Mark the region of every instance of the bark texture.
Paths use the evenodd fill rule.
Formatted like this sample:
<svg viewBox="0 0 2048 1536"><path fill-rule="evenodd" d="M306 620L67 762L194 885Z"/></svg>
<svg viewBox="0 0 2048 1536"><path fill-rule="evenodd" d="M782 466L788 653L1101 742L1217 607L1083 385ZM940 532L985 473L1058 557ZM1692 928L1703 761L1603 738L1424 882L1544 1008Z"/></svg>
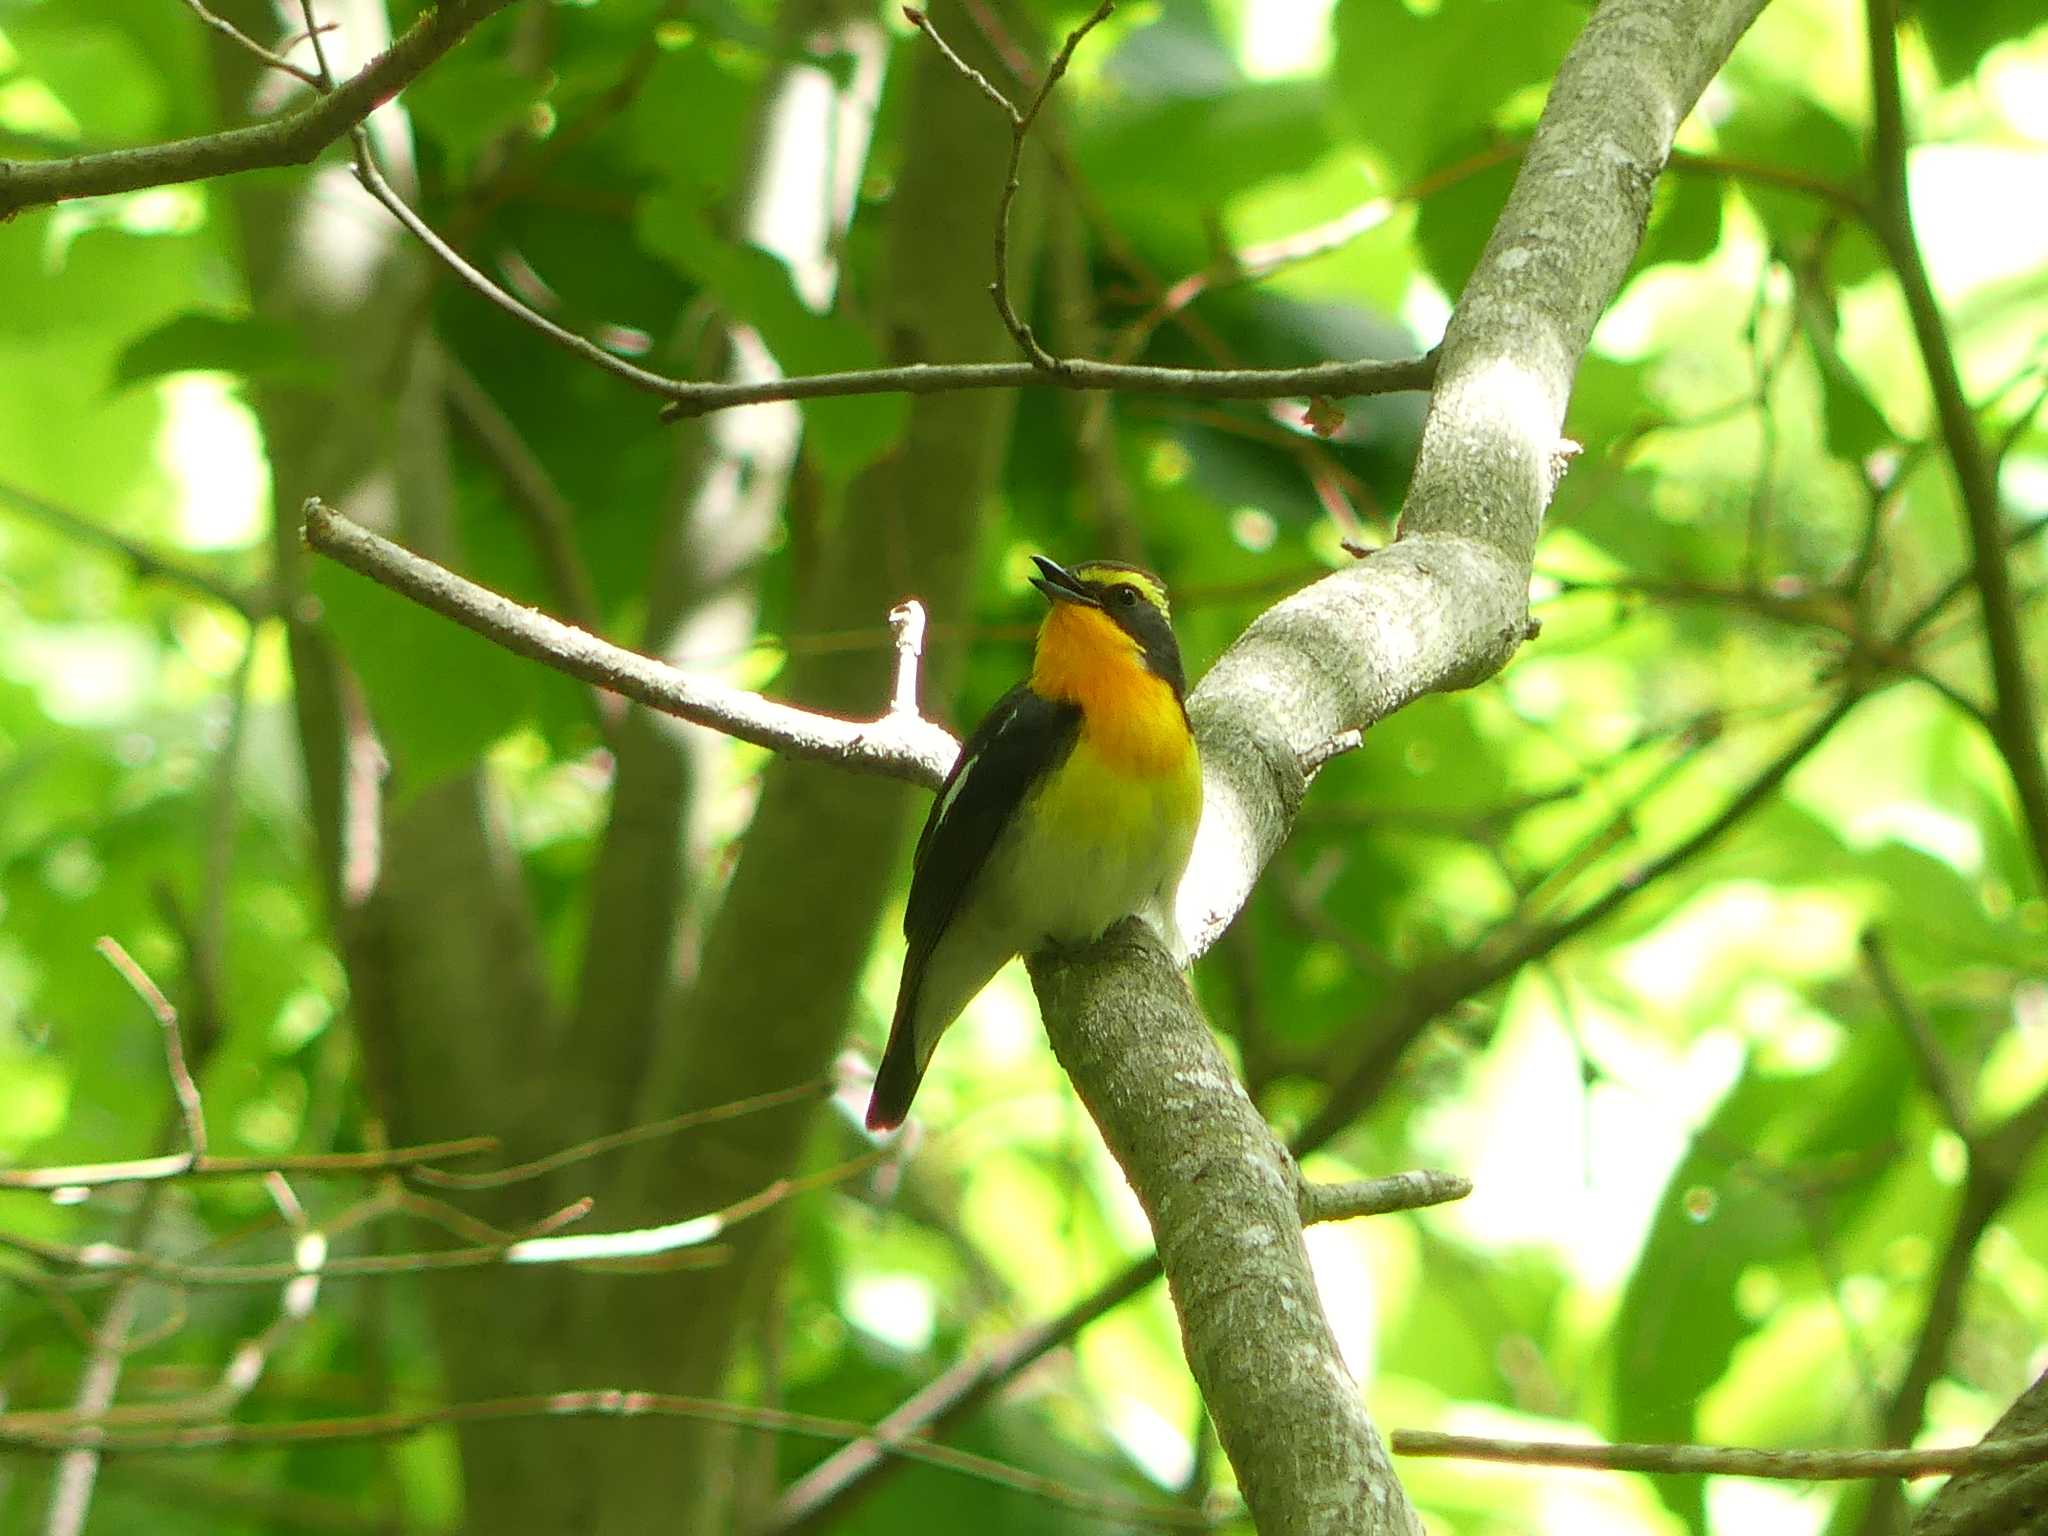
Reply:
<svg viewBox="0 0 2048 1536"><path fill-rule="evenodd" d="M1336 1532L1420 1536L1421 1528L1366 1413L1327 1324L1302 1242L1296 1167L1238 1083L1171 960L1141 925L1126 922L1078 961L1034 961L1032 969L1055 1052L1137 1192L1153 1228L1191 1370L1262 1536L1336 1536Z"/></svg>
<svg viewBox="0 0 2048 1536"><path fill-rule="evenodd" d="M1966 1473L1951 1480L1920 1512L1911 1526L1912 1536L2048 1536L2048 1465ZM2044 1372L1983 1437L1986 1443L2048 1432L2048 1372Z"/></svg>

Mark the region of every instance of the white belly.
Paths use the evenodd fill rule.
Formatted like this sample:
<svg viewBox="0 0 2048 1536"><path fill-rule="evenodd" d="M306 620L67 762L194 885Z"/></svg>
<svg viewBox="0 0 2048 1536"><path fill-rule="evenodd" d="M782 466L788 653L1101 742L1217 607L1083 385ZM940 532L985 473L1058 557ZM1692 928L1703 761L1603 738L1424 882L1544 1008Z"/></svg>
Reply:
<svg viewBox="0 0 2048 1536"><path fill-rule="evenodd" d="M1125 775L1098 762L1083 743L1055 781L1058 791L1042 790L998 846L990 862L988 898L1016 935L1018 948L1027 952L1046 943L1077 944L1093 939L1118 920L1135 912L1156 924L1171 910L1171 898L1186 865L1200 802L1199 776L1190 753L1189 775L1148 779Z"/></svg>

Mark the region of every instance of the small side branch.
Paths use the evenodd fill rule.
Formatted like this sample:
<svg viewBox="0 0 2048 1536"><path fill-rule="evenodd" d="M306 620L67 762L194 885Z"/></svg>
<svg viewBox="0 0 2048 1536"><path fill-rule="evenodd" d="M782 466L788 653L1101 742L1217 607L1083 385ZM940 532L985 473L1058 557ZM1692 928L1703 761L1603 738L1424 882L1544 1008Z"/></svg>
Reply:
<svg viewBox="0 0 2048 1536"><path fill-rule="evenodd" d="M919 684L923 645L927 626L926 611L920 602L911 597L892 609L888 617L892 628L896 655L896 670L890 710L893 715L917 716L919 712Z"/></svg>
<svg viewBox="0 0 2048 1536"><path fill-rule="evenodd" d="M203 24L254 56L267 66L290 75L309 85L318 84L318 77L278 52L266 47L228 21L209 10L200 0L184 0L185 4Z"/></svg>
<svg viewBox="0 0 2048 1536"><path fill-rule="evenodd" d="M1047 351L1016 312L1010 297L1008 236L1011 212L1021 184L1020 166L1025 143L1053 89L1064 75L1081 40L1113 12L1116 0L1101 0L1093 12L1070 32L1029 103L1022 110L947 44L922 10L905 5L904 16L931 40L946 59L998 107L1009 120L1012 141L998 207L994 245L994 277L989 290L1004 326L1035 369L1058 376L1070 365Z"/></svg>
<svg viewBox="0 0 2048 1536"><path fill-rule="evenodd" d="M177 1012L157 984L114 937L102 936L94 946L135 992L159 1024L167 1070L193 1162L204 1159L207 1149L207 1136L202 1103L197 1085L188 1067Z"/></svg>
<svg viewBox="0 0 2048 1536"><path fill-rule="evenodd" d="M788 755L936 787L957 755L958 742L942 728L913 712L893 709L874 721L848 720L772 701L758 694L697 678L518 604L382 538L311 497L303 507L305 541L314 550L515 653L668 714Z"/></svg>
<svg viewBox="0 0 2048 1536"><path fill-rule="evenodd" d="M1440 1170L1418 1169L1383 1177L1329 1184L1302 1181L1296 1194L1303 1226L1392 1213L1453 1202L1469 1196L1473 1187L1470 1178Z"/></svg>
<svg viewBox="0 0 2048 1536"><path fill-rule="evenodd" d="M1301 774L1305 780L1311 779L1332 760L1362 747L1364 734L1358 729L1352 728L1338 732L1299 756L1298 762Z"/></svg>
<svg viewBox="0 0 2048 1536"><path fill-rule="evenodd" d="M1206 400L1263 400L1324 395L1336 398L1428 389L1435 375L1436 356L1432 353L1409 359L1327 362L1292 368L1174 368L1073 358L1060 359L1054 372L1028 362L911 365L760 381L702 382L671 381L661 420L673 421L744 405L883 393L920 394L1040 386Z"/></svg>
<svg viewBox="0 0 2048 1536"><path fill-rule="evenodd" d="M28 1191L85 1190L135 1184L276 1175L352 1176L411 1171L425 1174L427 1165L497 1149L500 1144L495 1136L477 1136L382 1151L271 1156L193 1156L190 1152L108 1162L0 1170L0 1189Z"/></svg>
<svg viewBox="0 0 2048 1536"><path fill-rule="evenodd" d="M1515 1440L1399 1429L1390 1440L1395 1454L1419 1457L1443 1457L1598 1470L1739 1476L1788 1481L1840 1481L1898 1477L1913 1478L2048 1462L2048 1434L1948 1448L1811 1452L1684 1444L1595 1444Z"/></svg>

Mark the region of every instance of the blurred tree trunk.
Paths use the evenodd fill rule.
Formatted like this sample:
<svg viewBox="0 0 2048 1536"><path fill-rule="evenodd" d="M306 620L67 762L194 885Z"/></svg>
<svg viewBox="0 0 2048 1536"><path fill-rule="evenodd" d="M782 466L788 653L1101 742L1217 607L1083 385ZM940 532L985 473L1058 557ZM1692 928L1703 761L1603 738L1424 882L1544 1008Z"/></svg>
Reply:
<svg viewBox="0 0 2048 1536"><path fill-rule="evenodd" d="M594 878L591 931L576 1008L558 1027L516 862L495 824L481 764L433 785L411 784L397 761L388 802L372 770L376 698L361 700L306 604L296 506L316 492L424 553L457 565L425 258L333 166L303 184L248 180L233 185L257 309L302 326L347 369L335 392L270 389L256 402L274 467L278 585L292 600L291 650L308 798L370 1076L395 1138L492 1131L516 1158L627 1122L782 1086L822 1072L840 1046L858 977L918 803L905 789L820 768L772 763L732 886L705 937L701 974L676 1008L677 936L698 877L683 854L695 797L691 749L667 723L629 717L620 742L614 809ZM452 1400L594 1383L719 1393L774 1248L768 1228L741 1230L730 1267L699 1278L480 1274L436 1278L428 1293ZM1007 447L1012 399L972 395L916 402L903 443L827 509L805 628L875 627L906 593L953 612L969 601L985 508ZM873 297L892 359L946 361L1000 355L1007 344L986 294L989 247L1008 134L988 103L929 50L918 51L909 93L911 156L892 202L884 290ZM539 1424L463 1432L466 1527L478 1530L715 1530L724 1517L726 1437L664 1426ZM776 477L755 475L706 435L682 444L673 536L657 562L646 643L677 654L705 630L752 622L744 585ZM617 1171L579 1167L574 1193L596 1193L606 1226L675 1218L752 1192L791 1166L813 1121L800 1110L654 1150ZM887 696L886 651L799 659L778 691L822 708L872 713ZM361 0L337 11L336 69L382 41L381 8ZM401 188L411 179L402 120L386 111L379 147ZM532 1218L535 1197L524 1189L479 1212L508 1226ZM941 646L931 658L926 695L947 697L959 657ZM1017 216L1016 269L1031 269L1031 190ZM252 83L236 59L225 88L238 102ZM956 10L949 30L963 39L976 31ZM253 2L235 18L266 31Z"/></svg>
<svg viewBox="0 0 2048 1536"><path fill-rule="evenodd" d="M333 164L304 179L238 178L224 187L241 222L251 296L259 313L291 321L344 370L332 389L263 388L255 402L274 477L273 561L289 629L295 700L308 799L372 1097L398 1140L474 1131L499 1134L515 1158L553 1144L544 1106L551 1001L521 873L496 820L482 763L428 785L399 758L381 785L373 739L378 699L359 699L307 596L297 506L315 492L412 547L457 565L438 348L427 323L428 257ZM451 1395L465 1399L530 1388L523 1353L507 1343L549 1330L546 1290L485 1271L434 1279L427 1288ZM518 1529L547 1435L534 1425L462 1434L468 1518L474 1529ZM322 14L340 24L326 41L338 73L373 53L389 38L383 8L375 0L328 0ZM401 189L412 183L410 142L402 116L387 108L372 123L381 156ZM243 55L226 51L223 68L238 116L247 90L275 85L240 72ZM528 1191L475 1207L487 1219L530 1220ZM242 5L232 18L260 35L273 31L262 5Z"/></svg>
<svg viewBox="0 0 2048 1536"><path fill-rule="evenodd" d="M772 761L731 885L705 936L700 971L650 1069L637 1113L646 1118L751 1095L825 1072L843 1042L859 979L921 796L822 766ZM902 443L831 505L803 612L805 629L880 628L889 606L913 593L943 614L968 605L985 517L1007 445L1014 401L989 394L917 399ZM995 198L1003 180L1008 131L986 101L930 49L913 52L903 137L912 145L889 209L888 258L874 303L891 361L952 361L1001 355L1007 344L986 291ZM625 1383L714 1396L725 1390L738 1339L774 1266L773 1224L753 1223L732 1232L733 1261L717 1271L664 1279L626 1277L588 1288L577 1320L574 1370L579 1384ZM732 1459L729 1433L669 1424L613 1424L590 1438L579 1531L720 1530L728 1523ZM611 1207L611 1221L662 1222L732 1201L790 1171L815 1120L815 1105L747 1118L653 1147L629 1161L626 1208ZM873 714L890 686L886 650L797 656L775 688L779 696L827 710ZM959 648L938 647L928 660L926 699L946 700L958 675ZM960 10L943 7L937 21L956 39L977 35ZM1023 232L1013 267L1029 272L1033 253ZM1035 225L1029 201L1014 222L1020 233Z"/></svg>
<svg viewBox="0 0 2048 1536"><path fill-rule="evenodd" d="M637 705L628 710L617 738L610 810L591 883L590 917L573 1009L559 1051L555 1122L571 1142L616 1129L636 1112L651 1046L677 1004L682 979L694 970L711 847L704 785L728 750L720 737ZM666 523L652 560L641 650L704 676L730 673L755 636L756 568L781 517L802 423L797 407L781 403L674 425L677 472ZM799 58L807 39L826 32L836 52L859 61L846 89L816 66L787 63L769 75L751 118L731 236L782 255L807 295L830 296L836 275L830 249L850 215L887 42L869 11L841 0L799 0L779 15L782 58ZM718 325L691 368L692 376L765 377L773 368L756 338ZM821 175L819 144L847 145L851 177ZM587 1191L592 1171L581 1164L566 1171L556 1190L563 1204ZM778 228L777 211L818 205L816 225L794 231Z"/></svg>

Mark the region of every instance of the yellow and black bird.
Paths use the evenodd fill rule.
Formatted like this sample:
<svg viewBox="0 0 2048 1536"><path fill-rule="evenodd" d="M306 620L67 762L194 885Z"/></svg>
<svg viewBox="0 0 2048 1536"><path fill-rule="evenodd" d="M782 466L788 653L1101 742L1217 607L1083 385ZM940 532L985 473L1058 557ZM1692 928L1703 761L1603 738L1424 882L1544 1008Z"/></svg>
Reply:
<svg viewBox="0 0 2048 1536"><path fill-rule="evenodd" d="M1140 914L1171 939L1173 899L1190 854L1203 799L1200 769L1184 703L1185 680L1163 584L1151 574L1121 563L1097 560L1068 568L1034 555L1040 575L1031 579L1052 604L1038 634L1030 677L1002 698L971 734L939 794L918 843L904 923L908 948L891 1030L865 1120L872 1131L900 1125L942 1033L1011 956L1045 947L1087 942L1127 915Z"/></svg>

